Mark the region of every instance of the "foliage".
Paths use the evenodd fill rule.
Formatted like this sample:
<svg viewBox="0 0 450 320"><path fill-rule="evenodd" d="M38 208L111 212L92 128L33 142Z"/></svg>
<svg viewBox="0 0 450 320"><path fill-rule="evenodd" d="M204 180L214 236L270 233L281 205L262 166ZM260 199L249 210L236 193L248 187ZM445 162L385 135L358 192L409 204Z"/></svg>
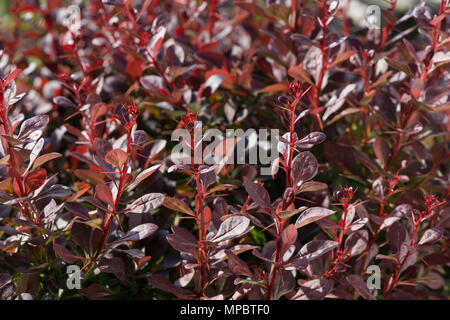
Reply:
<svg viewBox="0 0 450 320"><path fill-rule="evenodd" d="M146 298L181 299L447 299L449 292L449 247L450 208L448 204L449 168L449 41L450 6L443 0L438 8L420 2L399 17L395 0L388 1L381 29L360 28L348 16L348 2L328 1L175 1L119 0L71 1L80 9L79 25L67 17L69 5L61 1L14 1L11 5L7 26L1 28L0 93L0 299ZM205 164L178 165L170 159L171 133L179 127L194 133L196 120L209 129L281 129L277 160L272 164L273 176L258 175L259 165ZM66 287L68 265L78 265L83 272L82 288L71 290ZM382 286L379 290L366 286L372 265L379 266Z"/></svg>

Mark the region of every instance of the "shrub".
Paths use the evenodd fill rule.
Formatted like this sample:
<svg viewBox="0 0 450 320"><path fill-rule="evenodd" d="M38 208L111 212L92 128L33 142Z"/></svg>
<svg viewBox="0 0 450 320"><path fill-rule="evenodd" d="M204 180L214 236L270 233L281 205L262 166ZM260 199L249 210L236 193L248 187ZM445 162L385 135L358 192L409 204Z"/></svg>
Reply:
<svg viewBox="0 0 450 320"><path fill-rule="evenodd" d="M449 240L450 214L448 202L449 168L449 87L448 32L450 5L443 0L436 6L422 2L400 14L395 0L386 1L381 28L363 27L352 21L348 2L332 0L260 1L146 1L142 0L48 1L14 1L5 15L1 33L0 88L1 177L0 188L0 297L4 299L142 298L169 299L397 299L448 299L449 290ZM270 175L258 174L261 165L197 161L195 148L208 145L208 138L194 139L200 123L207 129L277 129L281 131ZM191 161L180 163L170 156L175 143L171 137L178 128L191 135L185 144ZM251 138L229 138L219 143L251 154ZM80 288L69 288L68 266L78 266L82 276ZM239 157L225 148L224 159Z"/></svg>

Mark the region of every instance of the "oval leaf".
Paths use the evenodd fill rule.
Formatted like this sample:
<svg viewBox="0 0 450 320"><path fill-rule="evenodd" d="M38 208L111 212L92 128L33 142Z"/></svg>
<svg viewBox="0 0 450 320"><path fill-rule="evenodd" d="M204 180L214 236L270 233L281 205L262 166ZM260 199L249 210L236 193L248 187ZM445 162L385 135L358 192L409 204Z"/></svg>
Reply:
<svg viewBox="0 0 450 320"><path fill-rule="evenodd" d="M296 227L299 228L313 222L328 216L334 214L335 211L320 207L313 207L308 209L299 216L295 224Z"/></svg>

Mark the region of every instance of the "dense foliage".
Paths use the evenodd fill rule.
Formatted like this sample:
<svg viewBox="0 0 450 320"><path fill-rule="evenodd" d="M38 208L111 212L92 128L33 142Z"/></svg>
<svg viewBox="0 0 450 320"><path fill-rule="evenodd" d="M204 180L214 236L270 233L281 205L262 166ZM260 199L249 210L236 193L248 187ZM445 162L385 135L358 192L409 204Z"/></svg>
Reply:
<svg viewBox="0 0 450 320"><path fill-rule="evenodd" d="M13 0L2 20L0 74L0 299L116 299L396 299L448 299L449 291L450 242L449 169L449 46L450 4L424 1L399 14L395 0L387 0L381 11L381 29L363 27L348 17L348 1L325 0L209 1L105 0L101 1ZM260 175L259 164L177 164L168 156L176 143L170 136L178 127L193 133L199 120L205 129L279 129L278 156L272 164L273 175ZM76 264L82 271L81 289L67 288L67 267ZM366 285L380 274L379 289ZM237 139L227 140L236 146Z"/></svg>

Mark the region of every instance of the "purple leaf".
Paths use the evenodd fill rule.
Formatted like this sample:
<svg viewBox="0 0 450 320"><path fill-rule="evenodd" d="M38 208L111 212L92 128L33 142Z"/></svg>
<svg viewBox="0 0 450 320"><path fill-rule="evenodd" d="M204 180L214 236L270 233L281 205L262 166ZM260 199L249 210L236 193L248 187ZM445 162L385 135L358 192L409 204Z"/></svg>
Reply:
<svg viewBox="0 0 450 320"><path fill-rule="evenodd" d="M210 64L220 69L226 62L225 56L219 53L210 51L200 51L195 54L195 58L201 61L202 62Z"/></svg>
<svg viewBox="0 0 450 320"><path fill-rule="evenodd" d="M376 156L383 166L385 165L388 160L390 156L390 148L386 140L379 136L378 137L377 136L373 145L374 152Z"/></svg>
<svg viewBox="0 0 450 320"><path fill-rule="evenodd" d="M76 108L76 105L66 97L62 96L58 96L53 98L53 103L54 103L60 107L69 107Z"/></svg>
<svg viewBox="0 0 450 320"><path fill-rule="evenodd" d="M161 290L167 292L171 293L181 299L185 299L192 298L193 294L190 290L176 286L169 281L166 277L160 274L154 274L148 278L148 283Z"/></svg>
<svg viewBox="0 0 450 320"><path fill-rule="evenodd" d="M312 179L317 173L318 167L318 163L314 155L310 151L306 151L298 154L294 159L292 163L292 170L291 175L293 182L295 186L299 186L303 183Z"/></svg>
<svg viewBox="0 0 450 320"><path fill-rule="evenodd" d="M148 139L149 138L147 133L143 130L136 130L133 132L132 139L133 143L137 145L139 145L147 141Z"/></svg>
<svg viewBox="0 0 450 320"><path fill-rule="evenodd" d="M212 184L216 182L216 178L215 167L213 166L207 167L209 166L200 166L199 169L199 176L200 180L202 183L205 190Z"/></svg>
<svg viewBox="0 0 450 320"><path fill-rule="evenodd" d="M315 279L306 282L302 284L297 292L290 300L322 300L329 293L333 286L333 281L326 279Z"/></svg>
<svg viewBox="0 0 450 320"><path fill-rule="evenodd" d="M306 46L313 46L313 45L317 46L318 45L309 38L302 34L301 34L296 33L291 35L291 39L298 43L298 44Z"/></svg>
<svg viewBox="0 0 450 320"><path fill-rule="evenodd" d="M366 249L368 242L369 236L367 230L359 230L349 235L345 243L345 251L348 251L350 254L350 256L355 256L360 254Z"/></svg>
<svg viewBox="0 0 450 320"><path fill-rule="evenodd" d="M45 163L49 161L62 156L60 153L52 152L51 153L47 153L43 155L38 157L34 162L33 166L32 166L31 170L33 170L39 167Z"/></svg>
<svg viewBox="0 0 450 320"><path fill-rule="evenodd" d="M279 218L283 219L287 219L307 209L308 208L304 206L296 209L285 211L280 212L277 214Z"/></svg>
<svg viewBox="0 0 450 320"><path fill-rule="evenodd" d="M369 290L366 283L360 275L351 275L346 278L346 279L351 286L365 299L371 300L375 300L375 298Z"/></svg>
<svg viewBox="0 0 450 320"><path fill-rule="evenodd" d="M12 282L13 279L11 275L7 273L0 273L0 289L1 289L8 284Z"/></svg>
<svg viewBox="0 0 450 320"><path fill-rule="evenodd" d="M112 244L115 244L126 241L138 241L148 237L155 232L158 228L155 224L150 223L146 223L137 226L132 229L123 237L113 242Z"/></svg>
<svg viewBox="0 0 450 320"><path fill-rule="evenodd" d="M409 241L405 241L401 246L400 250L398 252L398 260L401 261L405 260L404 261L403 265L400 271L400 273L401 273L411 266L415 264L418 257L418 253L416 249L410 246ZM405 256L408 255L407 257Z"/></svg>
<svg viewBox="0 0 450 320"><path fill-rule="evenodd" d="M358 219L351 224L350 227L350 231L356 231L360 229L368 223L369 219L370 218L364 217L366 218L362 218Z"/></svg>
<svg viewBox="0 0 450 320"><path fill-rule="evenodd" d="M220 218L225 215L228 214L229 210L229 206L226 200L221 197L219 197L213 200L213 207L214 209L212 213L212 223L217 230L220 226L221 222Z"/></svg>
<svg viewBox="0 0 450 320"><path fill-rule="evenodd" d="M72 264L81 259L83 258L81 257L76 255L71 252L63 246L59 244L55 243L53 243L53 249L56 255L62 259L63 261L67 263Z"/></svg>
<svg viewBox="0 0 450 320"><path fill-rule="evenodd" d="M428 243L432 243L437 241L441 239L444 233L443 229L438 227L434 227L434 228L426 230L422 236L419 242L419 245L422 245Z"/></svg>
<svg viewBox="0 0 450 320"><path fill-rule="evenodd" d="M244 177L244 185L245 189L252 200L258 204L260 206L264 208L270 207L271 204L269 195L267 191L264 187L259 185L260 184L255 183Z"/></svg>
<svg viewBox="0 0 450 320"><path fill-rule="evenodd" d="M108 140L96 137L94 140L94 147L97 153L103 157L105 157L107 153L113 149L111 144Z"/></svg>
<svg viewBox="0 0 450 320"><path fill-rule="evenodd" d="M148 75L140 78L140 82L142 86L143 87L147 90L152 91L156 91L159 89L165 89L165 86L164 81L160 76L152 75Z"/></svg>
<svg viewBox="0 0 450 320"><path fill-rule="evenodd" d="M310 261L319 257L327 253L337 247L338 243L339 242L327 240L312 240L301 248L298 254L300 258L302 258L308 261Z"/></svg>
<svg viewBox="0 0 450 320"><path fill-rule="evenodd" d="M88 209L84 206L78 203L74 202L65 202L64 207L65 205L65 208L76 216L83 218L85 220L89 220L90 218L89 214L88 213Z"/></svg>
<svg viewBox="0 0 450 320"><path fill-rule="evenodd" d="M165 198L165 195L161 193L150 193L144 195L131 203L127 206L126 210L129 210L129 212L140 213L146 213L150 212L150 211L160 207L163 203Z"/></svg>
<svg viewBox="0 0 450 320"><path fill-rule="evenodd" d="M18 137L19 140L23 140L28 139L36 140L40 137L47 126L50 118L46 115L38 115L24 121L21 125Z"/></svg>
<svg viewBox="0 0 450 320"><path fill-rule="evenodd" d="M295 279L291 271L281 270L276 275L272 295L272 299L276 300L280 299L280 297L292 291L295 287Z"/></svg>
<svg viewBox="0 0 450 320"><path fill-rule="evenodd" d="M228 257L228 269L233 273L237 275L242 275L251 277L253 275L248 266L244 261L237 256L231 251L229 250L225 250L225 252Z"/></svg>
<svg viewBox="0 0 450 320"><path fill-rule="evenodd" d="M418 280L419 282L423 283L433 290L437 290L441 288L446 285L446 280L437 272L429 272L426 276Z"/></svg>
<svg viewBox="0 0 450 320"><path fill-rule="evenodd" d="M326 139L326 135L322 132L312 132L308 135L295 143L297 145L302 148L309 148L313 146L314 145L322 143Z"/></svg>
<svg viewBox="0 0 450 320"><path fill-rule="evenodd" d="M335 91L332 96L327 102L324 107L325 107L325 111L323 115L323 120L327 120L330 116L332 114L337 111L343 106L348 95L355 90L356 86L353 82L344 87Z"/></svg>
<svg viewBox="0 0 450 320"><path fill-rule="evenodd" d="M44 145L44 138L40 138L36 143L31 151L29 158L29 163L27 167L27 170L31 170L30 169L37 158L42 149Z"/></svg>
<svg viewBox="0 0 450 320"><path fill-rule="evenodd" d="M126 189L129 190L133 189L135 187L144 180L150 176L157 170L160 168L161 164L158 164L146 169L136 176L135 180L130 184L128 185Z"/></svg>
<svg viewBox="0 0 450 320"><path fill-rule="evenodd" d="M197 239L188 231L180 227L172 226L173 234L167 235L167 240L173 248L180 252L192 253L194 249L198 246L197 243Z"/></svg>
<svg viewBox="0 0 450 320"><path fill-rule="evenodd" d="M213 242L218 242L238 237L250 230L248 228L250 221L249 219L243 216L233 216L223 221L218 230L215 236L210 240Z"/></svg>
<svg viewBox="0 0 450 320"><path fill-rule="evenodd" d="M334 211L325 208L319 207L313 207L304 211L298 218L295 224L296 227L299 228L318 220L328 216L334 214Z"/></svg>
<svg viewBox="0 0 450 320"><path fill-rule="evenodd" d="M390 226L395 222L399 220L403 217L407 217L410 213L412 209L413 209L411 205L404 203L406 204L401 204L395 207L395 208L384 220L380 228L380 230Z"/></svg>
<svg viewBox="0 0 450 320"><path fill-rule="evenodd" d="M100 262L98 267L101 272L110 273L120 273L124 271L124 264L121 258L112 258L110 259L102 259Z"/></svg>
<svg viewBox="0 0 450 320"><path fill-rule="evenodd" d="M406 238L406 231L404 227L401 222L397 221L391 225L386 233L386 238L388 242L391 247L393 255L397 253L401 245L404 241Z"/></svg>
<svg viewBox="0 0 450 320"><path fill-rule="evenodd" d="M135 259L141 259L145 257L145 253L142 251L138 249L130 249L126 250L120 250L125 253L131 257Z"/></svg>
<svg viewBox="0 0 450 320"><path fill-rule="evenodd" d="M61 185L59 184L55 184L43 192L41 193L37 192L40 190L36 190L32 195L36 197L35 200L38 200L46 198L63 198L71 195L72 193L70 189L66 186Z"/></svg>
<svg viewBox="0 0 450 320"><path fill-rule="evenodd" d="M314 79L317 83L319 77L320 71L322 68L322 53L320 49L314 46L311 46L307 52L304 58L304 68Z"/></svg>

